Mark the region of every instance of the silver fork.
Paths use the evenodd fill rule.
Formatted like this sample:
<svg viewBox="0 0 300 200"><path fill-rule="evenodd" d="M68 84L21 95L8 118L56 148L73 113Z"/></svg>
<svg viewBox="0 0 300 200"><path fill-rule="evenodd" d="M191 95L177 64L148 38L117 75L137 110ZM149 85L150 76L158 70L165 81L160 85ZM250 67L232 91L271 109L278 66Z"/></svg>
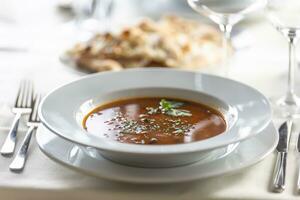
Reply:
<svg viewBox="0 0 300 200"><path fill-rule="evenodd" d="M19 122L20 119L23 114L27 114L31 112L32 103L33 99L33 84L32 82L27 80L22 80L24 81L21 81L16 101L13 109L12 110L13 113L15 113L15 117L12 124L11 128L0 151L2 155L9 155L13 154L15 148L16 142L17 133Z"/></svg>
<svg viewBox="0 0 300 200"><path fill-rule="evenodd" d="M39 94L35 97L33 109L30 115L29 120L27 123L27 125L29 128L21 145L21 146L12 162L9 167L11 171L21 171L24 167L26 162L27 156L27 152L30 142L33 132L37 129L40 123L40 120L38 114L38 109L41 99L41 95Z"/></svg>

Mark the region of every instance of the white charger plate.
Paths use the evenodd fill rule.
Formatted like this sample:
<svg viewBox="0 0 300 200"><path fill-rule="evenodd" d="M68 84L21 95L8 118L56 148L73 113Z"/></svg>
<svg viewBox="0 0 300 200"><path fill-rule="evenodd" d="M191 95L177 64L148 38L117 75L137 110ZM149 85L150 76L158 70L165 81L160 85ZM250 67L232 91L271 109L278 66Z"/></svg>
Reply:
<svg viewBox="0 0 300 200"><path fill-rule="evenodd" d="M105 159L98 154L94 156L87 154L87 151L81 150L84 148L60 137L50 131L43 126L38 129L36 136L37 142L42 152L55 161L65 166L83 173L93 176L106 179L124 182L153 184L156 183L169 183L189 181L207 178L237 171L255 164L263 159L274 150L278 142L278 133L272 122L262 132L255 136L240 143L228 156L206 163L199 162L189 165L179 167L167 168L140 168L127 166L118 164Z"/></svg>

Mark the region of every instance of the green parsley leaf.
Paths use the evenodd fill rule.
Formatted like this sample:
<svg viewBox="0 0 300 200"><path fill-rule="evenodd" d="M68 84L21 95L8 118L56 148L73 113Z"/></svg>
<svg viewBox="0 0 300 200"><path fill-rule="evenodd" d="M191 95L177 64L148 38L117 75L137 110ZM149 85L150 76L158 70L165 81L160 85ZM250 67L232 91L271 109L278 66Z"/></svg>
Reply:
<svg viewBox="0 0 300 200"><path fill-rule="evenodd" d="M180 109L173 109L169 110L165 113L172 116L191 116L193 115L189 112L191 111Z"/></svg>
<svg viewBox="0 0 300 200"><path fill-rule="evenodd" d="M163 99L160 101L160 108L161 110L165 110L166 111L171 109L178 108L184 105L185 104L181 102L171 101L170 101Z"/></svg>
<svg viewBox="0 0 300 200"><path fill-rule="evenodd" d="M161 112L171 116L191 116L193 115L189 112L191 111L180 109L176 109L184 105L184 103L180 102L173 101L169 101L164 99L162 99L159 104L160 104L159 108L161 111Z"/></svg>

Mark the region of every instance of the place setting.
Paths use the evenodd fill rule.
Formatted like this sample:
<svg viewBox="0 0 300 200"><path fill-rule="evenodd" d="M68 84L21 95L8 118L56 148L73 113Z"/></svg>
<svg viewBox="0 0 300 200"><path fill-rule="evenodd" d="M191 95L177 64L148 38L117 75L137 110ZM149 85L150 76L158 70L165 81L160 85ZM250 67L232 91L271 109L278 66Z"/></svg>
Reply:
<svg viewBox="0 0 300 200"><path fill-rule="evenodd" d="M191 196L215 197L206 195L204 189L198 192L196 187L212 185L222 186L225 188L216 187L216 194L228 193L223 198L260 199L298 199L300 190L300 171L299 160L300 144L299 123L300 103L298 95L298 72L296 47L300 29L298 12L300 5L296 0L281 1L273 0L237 1L189 0L178 3L165 2L160 8L161 15L156 15L149 4L134 2L130 7L134 19L123 23L118 0L106 0L84 2L71 4L62 1L56 5L61 12L73 12L74 21L59 26L72 28L73 37L90 35L83 40L79 38L69 46L55 53L56 63L60 68L53 68L53 74L60 74L53 78L51 69L42 75L42 69L35 73L36 68L25 72L33 75L17 80L19 87L11 111L14 115L10 122L11 126L1 130L5 136L0 146L1 159L9 163L6 177L27 176L36 169L35 175L45 182L55 183L55 176L63 184L63 172L71 172L70 178L99 181L99 185L109 183L110 190L116 185L124 186L123 193L134 194L130 187L148 189L169 186L174 189L181 184L194 185ZM252 78L254 84L247 84L247 78L253 74L237 75L235 62L245 49L239 49L234 42L238 36L235 31L243 21L255 15L262 15L264 20L287 41L289 50L284 75L286 92L282 91L278 80L264 80ZM234 191L250 185L252 189L241 197L234 196ZM31 164L30 158L36 156L37 149L43 159L38 167ZM260 59L253 61L244 59L245 65L248 61L253 67L263 59L268 60L273 58L262 55L257 55ZM58 80L65 83L49 90L42 84L49 82L54 83ZM67 73L76 74L76 78L67 82L58 79ZM64 171L51 171L48 164ZM165 7L176 11L172 13L164 13ZM265 84L269 84L270 91L263 90ZM252 45L250 51L255 51L256 45ZM119 14L121 19L114 17L114 13ZM261 77L259 69L256 77ZM144 13L153 13L146 17ZM20 126L26 130L20 132ZM97 194L102 195L100 188ZM181 197L168 196L176 199ZM41 184L42 189L48 189ZM103 8L100 2L105 3Z"/></svg>

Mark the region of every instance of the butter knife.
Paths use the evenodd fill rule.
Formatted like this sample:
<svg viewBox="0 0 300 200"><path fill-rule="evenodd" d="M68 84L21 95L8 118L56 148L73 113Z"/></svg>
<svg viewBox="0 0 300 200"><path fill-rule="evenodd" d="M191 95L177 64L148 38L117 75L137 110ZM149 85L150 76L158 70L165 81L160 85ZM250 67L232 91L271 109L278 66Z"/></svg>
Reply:
<svg viewBox="0 0 300 200"><path fill-rule="evenodd" d="M277 152L277 158L275 167L274 171L273 182L273 191L279 193L284 191L285 189L286 168L287 162L287 155L288 151L289 141L292 125L292 121L288 120L281 125L279 129L279 140L278 144L276 148Z"/></svg>
<svg viewBox="0 0 300 200"><path fill-rule="evenodd" d="M297 190L299 194L300 192L300 163L299 161L298 172L297 186ZM300 154L300 132L299 134L297 143L297 147L298 155Z"/></svg>

